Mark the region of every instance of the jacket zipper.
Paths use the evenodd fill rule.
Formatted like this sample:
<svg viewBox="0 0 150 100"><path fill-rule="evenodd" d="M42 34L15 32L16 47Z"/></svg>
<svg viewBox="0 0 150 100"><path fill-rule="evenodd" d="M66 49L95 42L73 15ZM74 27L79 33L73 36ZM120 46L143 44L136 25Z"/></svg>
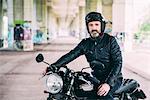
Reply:
<svg viewBox="0 0 150 100"><path fill-rule="evenodd" d="M95 45L94 49L95 55L96 60L97 58L97 54L96 50L97 42L95 40L94 46Z"/></svg>

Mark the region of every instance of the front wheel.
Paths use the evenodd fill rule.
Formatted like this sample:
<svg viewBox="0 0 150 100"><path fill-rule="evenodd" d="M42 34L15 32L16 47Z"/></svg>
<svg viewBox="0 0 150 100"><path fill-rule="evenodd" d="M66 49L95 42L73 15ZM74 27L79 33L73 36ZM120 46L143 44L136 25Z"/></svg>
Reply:
<svg viewBox="0 0 150 100"><path fill-rule="evenodd" d="M13 45L16 50L23 50L23 42L21 40L17 40L13 43L15 44Z"/></svg>

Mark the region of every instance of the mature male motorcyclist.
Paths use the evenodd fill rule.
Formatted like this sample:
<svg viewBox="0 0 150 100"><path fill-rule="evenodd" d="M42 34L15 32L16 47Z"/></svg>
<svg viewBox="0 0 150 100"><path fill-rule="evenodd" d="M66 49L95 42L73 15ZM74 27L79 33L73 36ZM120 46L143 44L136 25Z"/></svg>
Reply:
<svg viewBox="0 0 150 100"><path fill-rule="evenodd" d="M97 87L96 92L97 98L100 98L100 100L113 100L113 92L117 89L118 89L121 84L122 80L122 75L121 71L122 65L122 57L119 45L117 43L116 39L112 36L106 33L104 33L106 23L104 19L100 13L96 12L91 12L86 15L85 19L88 33L90 34L90 37L82 40L75 48L68 53L63 56L54 63L50 65L58 68L61 66L63 66L67 64L75 59L81 55L85 55L86 58L90 66L93 70L92 74L98 79L100 80L101 84Z"/></svg>

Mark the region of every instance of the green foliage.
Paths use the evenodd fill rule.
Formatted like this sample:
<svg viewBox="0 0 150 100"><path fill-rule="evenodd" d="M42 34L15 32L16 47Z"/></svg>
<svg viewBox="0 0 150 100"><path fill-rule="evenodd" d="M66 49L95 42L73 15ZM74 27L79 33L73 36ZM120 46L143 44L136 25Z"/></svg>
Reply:
<svg viewBox="0 0 150 100"><path fill-rule="evenodd" d="M140 31L150 31L150 23L145 23L141 25Z"/></svg>
<svg viewBox="0 0 150 100"><path fill-rule="evenodd" d="M134 38L136 39L140 39L145 38L149 36L150 36L150 23L143 23L140 28L138 32L134 34Z"/></svg>
<svg viewBox="0 0 150 100"><path fill-rule="evenodd" d="M16 20L15 19L14 24L24 24L26 22L23 20Z"/></svg>

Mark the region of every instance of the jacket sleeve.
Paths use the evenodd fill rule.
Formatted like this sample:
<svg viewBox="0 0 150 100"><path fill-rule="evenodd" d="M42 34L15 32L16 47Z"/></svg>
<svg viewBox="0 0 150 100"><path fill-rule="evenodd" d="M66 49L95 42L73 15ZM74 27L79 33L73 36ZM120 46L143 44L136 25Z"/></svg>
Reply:
<svg viewBox="0 0 150 100"><path fill-rule="evenodd" d="M121 70L122 68L122 56L120 48L115 38L113 37L112 36L110 44L110 48L111 62L111 66L109 66L113 68L111 70L109 74L109 75L106 80L106 81L112 88L115 84L115 82L118 77L120 77L120 74L122 76Z"/></svg>
<svg viewBox="0 0 150 100"><path fill-rule="evenodd" d="M75 48L66 54L64 55L54 63L50 65L52 65L57 67L64 66L75 59L81 55L83 55L83 46L84 42L83 44L84 40L82 40Z"/></svg>

